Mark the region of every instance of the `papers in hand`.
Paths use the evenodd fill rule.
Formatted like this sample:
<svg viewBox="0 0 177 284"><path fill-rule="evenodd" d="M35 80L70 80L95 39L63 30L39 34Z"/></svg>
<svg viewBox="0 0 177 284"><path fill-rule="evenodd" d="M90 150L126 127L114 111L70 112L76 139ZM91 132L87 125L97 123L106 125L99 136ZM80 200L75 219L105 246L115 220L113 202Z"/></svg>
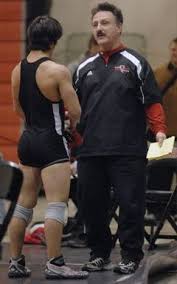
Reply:
<svg viewBox="0 0 177 284"><path fill-rule="evenodd" d="M162 146L160 147L158 143L159 142L151 143L150 145L147 154L147 158L148 160L157 159L161 159L166 158L172 153L174 145L175 137L173 136L164 140Z"/></svg>

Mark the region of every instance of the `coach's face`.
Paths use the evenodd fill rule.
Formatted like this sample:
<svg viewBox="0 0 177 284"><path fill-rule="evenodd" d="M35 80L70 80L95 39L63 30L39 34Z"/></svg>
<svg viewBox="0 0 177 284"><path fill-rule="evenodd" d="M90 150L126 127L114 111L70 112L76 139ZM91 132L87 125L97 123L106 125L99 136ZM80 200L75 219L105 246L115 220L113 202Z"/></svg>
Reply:
<svg viewBox="0 0 177 284"><path fill-rule="evenodd" d="M120 43L120 37L122 30L122 24L118 23L115 16L109 11L99 11L93 16L92 21L92 29L95 39L100 47L101 50L111 50L118 47Z"/></svg>

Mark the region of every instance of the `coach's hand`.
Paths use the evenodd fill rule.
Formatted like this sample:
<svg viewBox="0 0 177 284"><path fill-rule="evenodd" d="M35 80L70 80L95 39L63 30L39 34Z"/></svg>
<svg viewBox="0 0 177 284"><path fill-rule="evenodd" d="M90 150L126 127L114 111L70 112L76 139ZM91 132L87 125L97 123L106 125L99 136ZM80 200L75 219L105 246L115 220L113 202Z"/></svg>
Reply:
<svg viewBox="0 0 177 284"><path fill-rule="evenodd" d="M165 133L158 131L160 132L157 132L156 136L156 140L159 144L160 148L162 146L163 142L166 138L166 137Z"/></svg>

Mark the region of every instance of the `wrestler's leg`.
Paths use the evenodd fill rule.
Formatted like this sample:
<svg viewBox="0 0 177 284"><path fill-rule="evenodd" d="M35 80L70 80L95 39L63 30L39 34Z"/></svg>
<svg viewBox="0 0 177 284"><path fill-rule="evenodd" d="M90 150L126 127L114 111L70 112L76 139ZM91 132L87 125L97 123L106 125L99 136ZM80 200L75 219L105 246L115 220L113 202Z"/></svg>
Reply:
<svg viewBox="0 0 177 284"><path fill-rule="evenodd" d="M37 202L38 191L40 182L40 171L39 169L26 166L20 165L20 167L23 173L24 178L21 190L15 211L10 224L9 226L10 248L11 255L13 258L17 258L21 256L23 244L24 240L25 230L27 226L31 220L32 216L32 211Z"/></svg>
<svg viewBox="0 0 177 284"><path fill-rule="evenodd" d="M69 161L64 163L60 163L52 165L43 169L41 173L42 179L47 201L48 202L48 206L45 217L45 231L47 246L48 258L57 257L61 254L61 241L63 229L64 219L65 212L69 194L70 184L70 177L71 173L70 169L70 165Z"/></svg>

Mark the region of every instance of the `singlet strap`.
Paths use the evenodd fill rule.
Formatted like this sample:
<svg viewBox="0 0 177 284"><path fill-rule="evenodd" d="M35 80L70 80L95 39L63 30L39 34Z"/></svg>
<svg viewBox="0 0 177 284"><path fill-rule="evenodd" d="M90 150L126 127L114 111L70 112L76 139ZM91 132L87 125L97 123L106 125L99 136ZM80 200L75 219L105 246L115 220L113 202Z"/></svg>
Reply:
<svg viewBox="0 0 177 284"><path fill-rule="evenodd" d="M39 66L40 64L46 61L50 60L50 61L52 60L48 57L43 57L33 62L30 62L26 59L28 58L24 58L22 61L22 63L26 64Z"/></svg>

